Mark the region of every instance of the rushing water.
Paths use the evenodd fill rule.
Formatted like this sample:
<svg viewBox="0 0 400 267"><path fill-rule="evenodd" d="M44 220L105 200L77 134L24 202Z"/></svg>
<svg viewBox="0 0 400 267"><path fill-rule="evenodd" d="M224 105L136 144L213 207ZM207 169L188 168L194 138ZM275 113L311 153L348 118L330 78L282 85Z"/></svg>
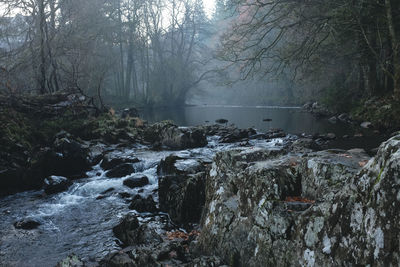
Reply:
<svg viewBox="0 0 400 267"><path fill-rule="evenodd" d="M361 129L358 126L340 122L334 123L329 122L326 118L319 118L297 107L245 106L205 106L191 106L179 108L164 108L148 110L142 110L140 113L141 117L150 122L155 122L165 120L173 120L177 125L184 126L193 126L205 124L215 123L215 120L223 118L229 120L228 124L233 124L240 128L247 128L251 127L263 132L276 128L283 129L285 133L294 134L305 134L310 135L319 134L334 133L338 138L330 143L330 147L341 148L346 149L358 147L368 150L376 147L388 137L376 134L371 130ZM347 136L351 137L362 132L363 138L343 138L343 136Z"/></svg>
<svg viewBox="0 0 400 267"><path fill-rule="evenodd" d="M76 254L89 261L97 261L118 248L112 233L112 227L118 224L121 217L130 212L128 208L129 202L118 195L122 192L127 192L133 195L140 193L144 196L151 194L157 199L154 189L157 189L157 166L160 160L172 153L185 157L198 158L210 161L217 150L234 148L238 144L219 144L214 137L210 137L208 147L173 152L169 151L152 151L145 147L114 150L120 157L128 157L133 155L141 161L133 164L137 173L145 174L150 179L150 184L140 189L131 189L123 185L123 180L127 177L117 178L107 178L99 165L95 166L87 173L89 178L75 181L68 191L49 196L44 196L42 191L29 191L5 197L0 199L0 266L13 266L17 267L34 266L42 267L53 266L59 261L72 253ZM31 218L41 223L38 229L28 231L14 228L13 223L24 218ZM278 145L281 140L276 140L272 142L253 140L250 145L268 147ZM100 194L110 188L115 188L108 197L101 199L96 199ZM150 214L141 214L143 220L149 218Z"/></svg>

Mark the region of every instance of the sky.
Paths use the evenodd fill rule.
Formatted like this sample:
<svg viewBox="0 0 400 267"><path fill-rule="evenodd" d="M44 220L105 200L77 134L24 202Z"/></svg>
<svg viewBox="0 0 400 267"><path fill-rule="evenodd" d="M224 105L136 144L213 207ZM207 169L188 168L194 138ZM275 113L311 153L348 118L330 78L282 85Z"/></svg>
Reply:
<svg viewBox="0 0 400 267"><path fill-rule="evenodd" d="M208 17L209 15L209 18L212 14L214 10L215 4L215 0L203 0L204 6Z"/></svg>

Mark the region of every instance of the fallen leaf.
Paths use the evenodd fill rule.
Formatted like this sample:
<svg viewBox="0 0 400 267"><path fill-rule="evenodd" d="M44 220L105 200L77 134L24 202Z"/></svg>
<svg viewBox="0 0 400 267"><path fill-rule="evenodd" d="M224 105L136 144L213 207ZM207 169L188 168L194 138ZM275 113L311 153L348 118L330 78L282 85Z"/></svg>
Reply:
<svg viewBox="0 0 400 267"><path fill-rule="evenodd" d="M315 203L315 200L311 200L306 198L304 198L297 196L294 196L290 197L286 197L285 202L294 202L311 203L311 204Z"/></svg>
<svg viewBox="0 0 400 267"><path fill-rule="evenodd" d="M360 167L364 167L368 162L368 160L363 160L365 161L360 161L359 164Z"/></svg>

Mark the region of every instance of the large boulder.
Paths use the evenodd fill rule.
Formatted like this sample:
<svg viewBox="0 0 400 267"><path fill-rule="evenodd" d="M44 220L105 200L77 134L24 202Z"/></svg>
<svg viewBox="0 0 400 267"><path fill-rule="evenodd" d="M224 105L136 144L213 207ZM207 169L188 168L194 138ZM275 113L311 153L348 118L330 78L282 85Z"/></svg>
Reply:
<svg viewBox="0 0 400 267"><path fill-rule="evenodd" d="M47 177L44 181L44 189L45 193L49 195L65 191L72 185L72 183L68 178L60 176L49 176L51 177Z"/></svg>
<svg viewBox="0 0 400 267"><path fill-rule="evenodd" d="M157 210L156 203L151 195L146 198L141 197L143 196L137 195L132 199L130 206L129 207L129 208L138 212L156 212Z"/></svg>
<svg viewBox="0 0 400 267"><path fill-rule="evenodd" d="M207 145L207 140L204 131L198 128L181 128L175 125L168 121L163 121L165 122L156 123L148 127L144 131L144 140L152 144L156 147L159 146L174 150L178 150L190 148L203 147Z"/></svg>
<svg viewBox="0 0 400 267"><path fill-rule="evenodd" d="M146 224L140 224L136 216L137 215L129 214L124 217L118 225L113 228L113 232L116 237L122 242L124 246L140 245L143 244L158 243L162 242L162 238L157 234L155 230Z"/></svg>
<svg viewBox="0 0 400 267"><path fill-rule="evenodd" d="M148 184L149 184L149 180L147 176L143 175L133 175L133 176L128 178L123 181L123 184L128 187L134 189L132 188L142 187Z"/></svg>
<svg viewBox="0 0 400 267"><path fill-rule="evenodd" d="M173 155L171 155L160 161L157 171L159 176L158 184L159 188L158 190L160 209L168 213L170 217L175 223L182 224L194 223L199 222L202 210L205 200L205 172L207 168L205 163L197 159L187 158L183 158Z"/></svg>
<svg viewBox="0 0 400 267"><path fill-rule="evenodd" d="M90 170L91 164L89 150L84 144L74 139L67 133L60 133L55 139L51 148L47 148L45 152L39 160L39 164L45 176L53 175L62 176L66 176L70 178L77 178L84 177L86 171Z"/></svg>
<svg viewBox="0 0 400 267"><path fill-rule="evenodd" d="M104 170L109 170L114 168L118 166L119 165L126 163L131 163L131 164L139 162L139 159L132 157L126 158L128 157L122 157L119 155L115 153L109 153L105 155L100 165Z"/></svg>
<svg viewBox="0 0 400 267"><path fill-rule="evenodd" d="M107 170L106 177L113 178L118 178L126 176L132 174L134 171L135 173L135 168L133 167L131 163L125 163L118 165L112 169L108 171Z"/></svg>
<svg viewBox="0 0 400 267"><path fill-rule="evenodd" d="M41 223L37 221L32 219L26 218L27 219L23 219L14 223L14 226L16 229L31 230L38 228L41 224Z"/></svg>
<svg viewBox="0 0 400 267"><path fill-rule="evenodd" d="M252 148L217 153L206 183L206 205L201 223L202 229L200 244L204 252L217 254L225 260L238 266L340 266L345 265L396 266L400 264L400 212L399 208L400 194L400 134L382 144L375 158L370 159L363 150L329 150L306 154L287 154Z"/></svg>

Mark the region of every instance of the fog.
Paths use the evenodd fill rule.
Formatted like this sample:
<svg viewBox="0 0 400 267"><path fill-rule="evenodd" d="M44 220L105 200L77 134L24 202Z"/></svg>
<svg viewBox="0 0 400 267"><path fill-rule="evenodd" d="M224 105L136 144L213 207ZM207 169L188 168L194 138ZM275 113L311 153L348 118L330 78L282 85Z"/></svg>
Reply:
<svg viewBox="0 0 400 267"><path fill-rule="evenodd" d="M379 41L373 33L375 26L363 20L362 8L343 2L349 13L340 12L341 4L304 3L300 6L282 1L262 1L146 0L41 0L33 1L0 1L2 11L0 15L0 91L7 93L42 94L68 90L76 90L92 98L100 106L130 106L143 107L180 106L188 104L259 105L299 105L311 100L320 100L332 105L344 97L349 104L362 96L377 94L378 88L383 92L399 92L399 72L397 44L392 42L398 33L397 10L392 17L386 17L382 12L382 25L378 27ZM343 29L342 25L348 25L347 30ZM395 11L398 4L394 3Z"/></svg>

